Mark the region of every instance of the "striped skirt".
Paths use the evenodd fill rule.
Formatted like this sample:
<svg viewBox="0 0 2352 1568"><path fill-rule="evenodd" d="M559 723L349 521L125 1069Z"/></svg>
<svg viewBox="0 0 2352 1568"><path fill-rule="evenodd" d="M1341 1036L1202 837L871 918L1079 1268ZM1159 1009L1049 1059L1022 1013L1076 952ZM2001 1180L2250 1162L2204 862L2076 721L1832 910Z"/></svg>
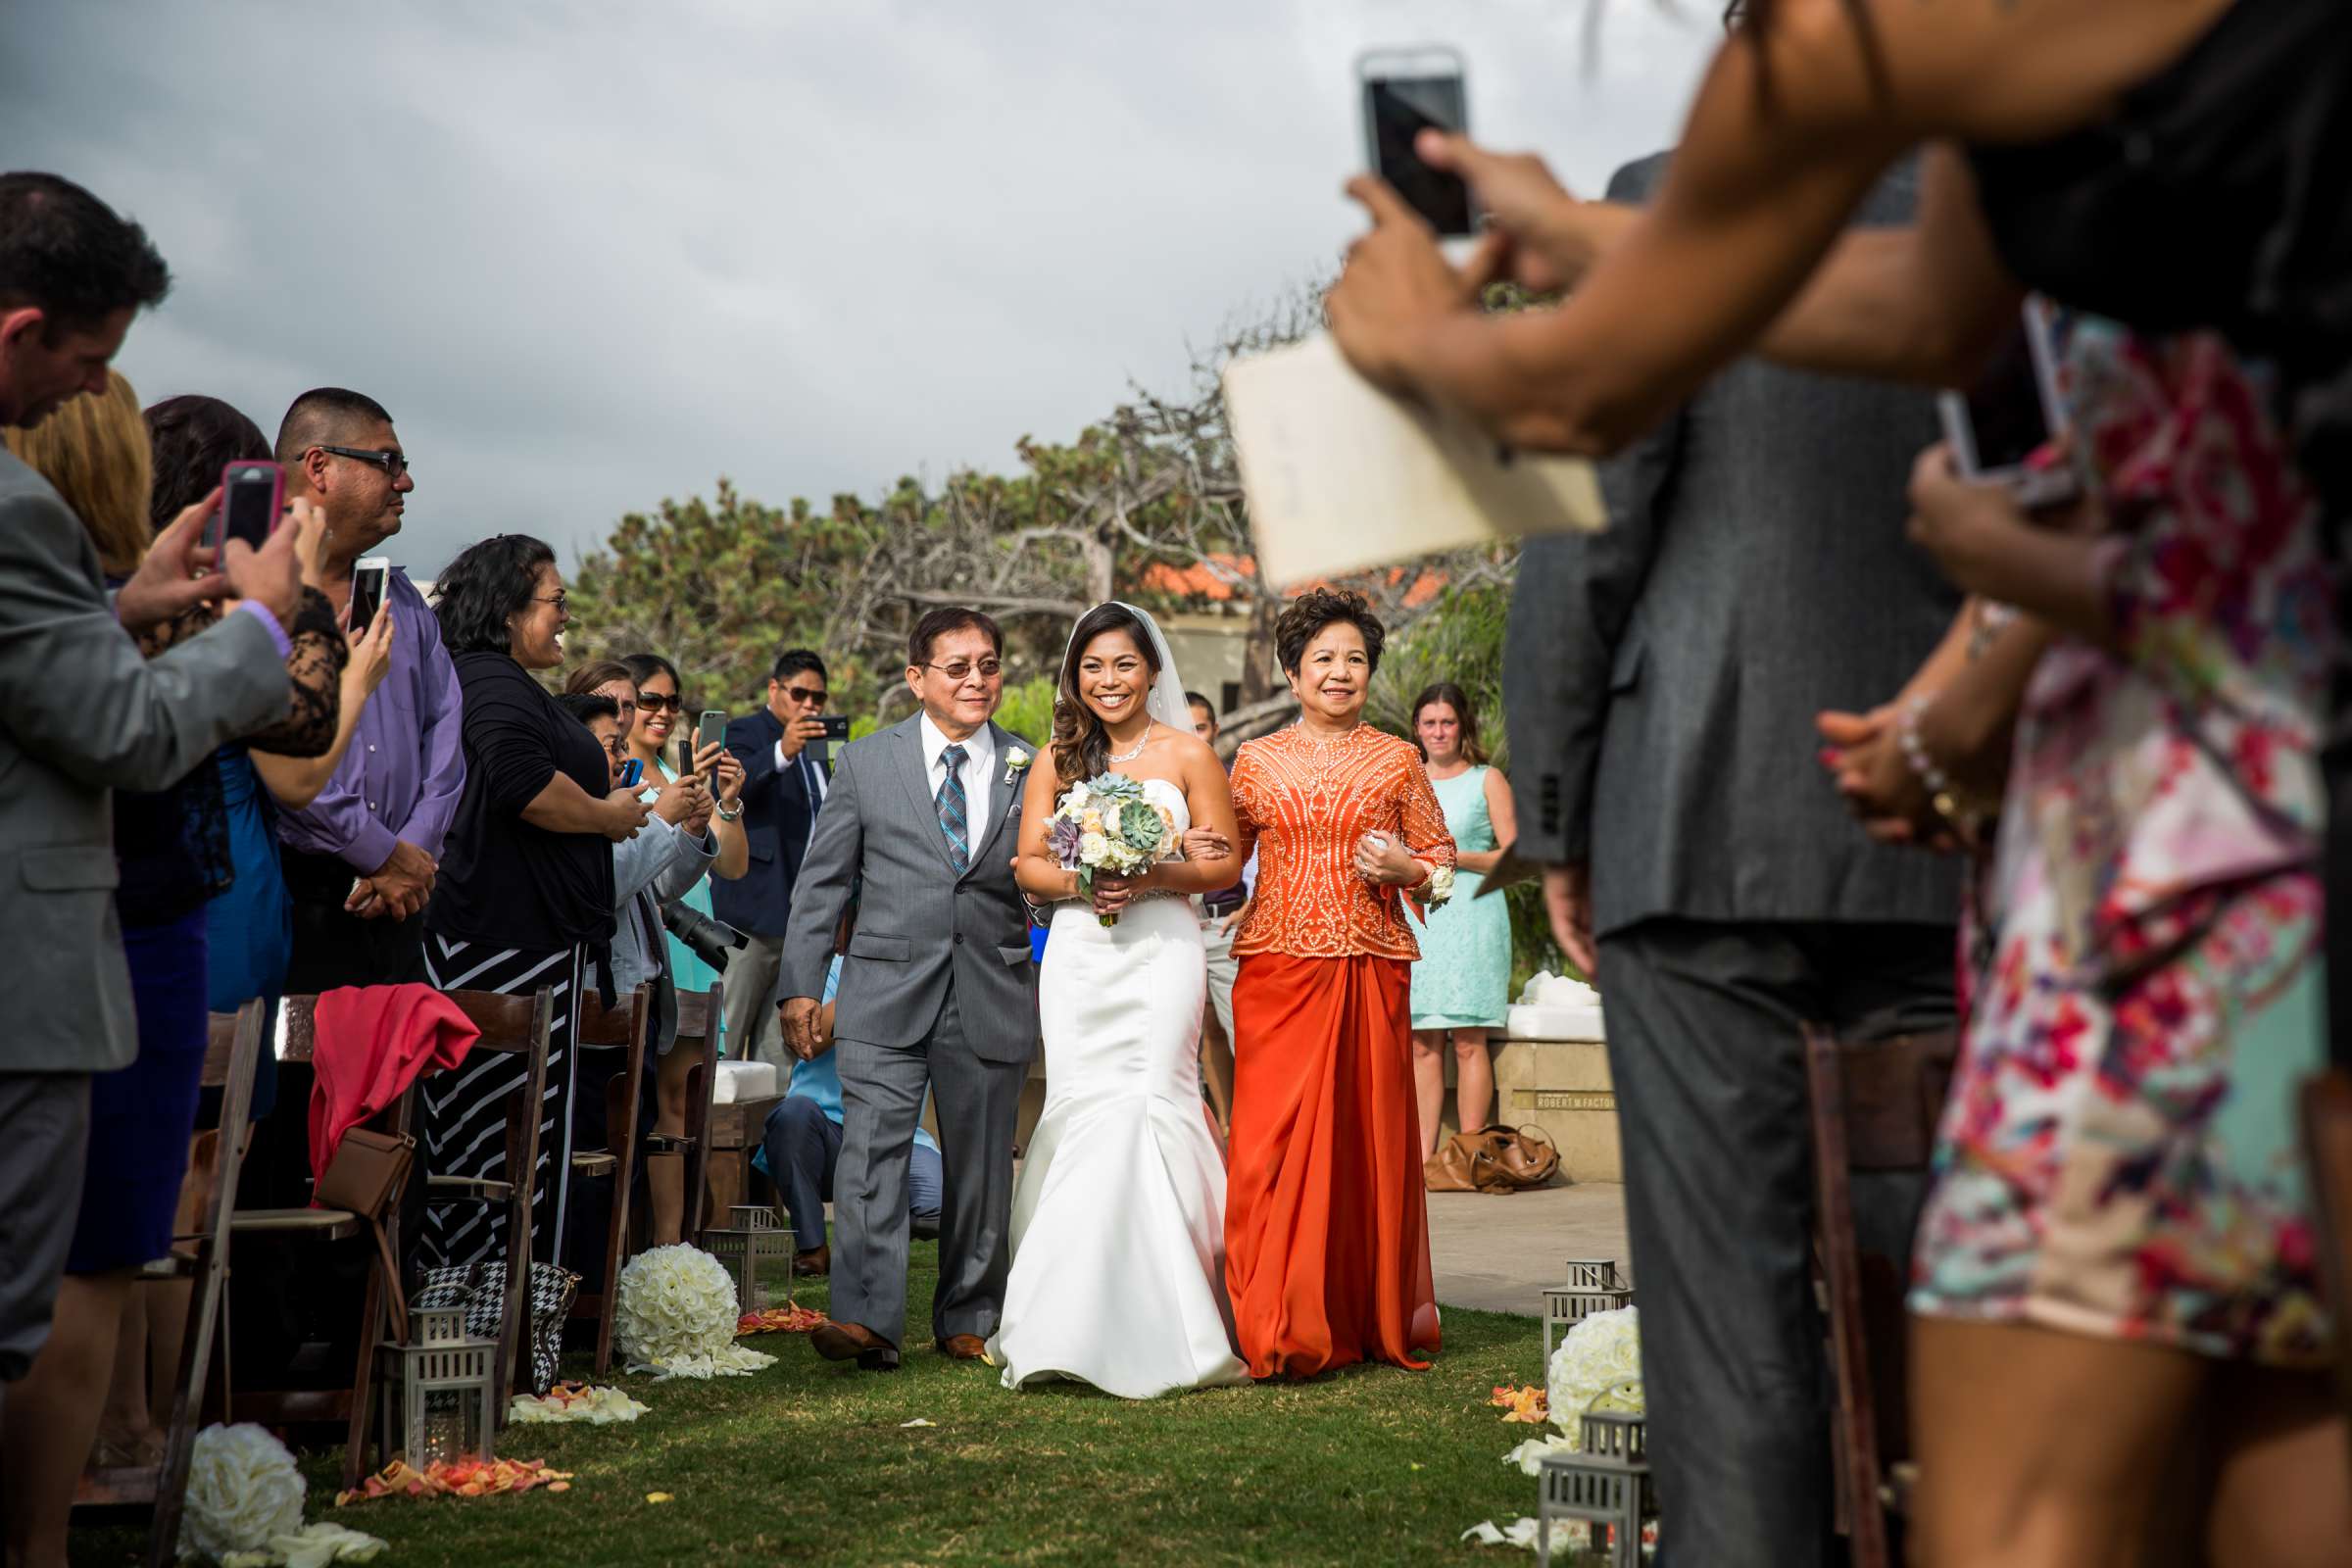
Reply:
<svg viewBox="0 0 2352 1568"><path fill-rule="evenodd" d="M584 951L576 947L551 952L510 949L453 940L428 932L424 943L428 982L441 992L479 991L524 996L552 987L553 1013L536 1167L532 1177L532 1258L560 1263L567 1212L572 1089L576 1071L576 1001L583 983ZM435 1175L506 1180L508 1105L523 1085L528 1071L520 1055L483 1053L455 1071L426 1078L419 1084L422 1111L421 1152L426 1170ZM454 1203L429 1206L420 1245L420 1262L429 1267L503 1259L507 1211L503 1205Z"/></svg>

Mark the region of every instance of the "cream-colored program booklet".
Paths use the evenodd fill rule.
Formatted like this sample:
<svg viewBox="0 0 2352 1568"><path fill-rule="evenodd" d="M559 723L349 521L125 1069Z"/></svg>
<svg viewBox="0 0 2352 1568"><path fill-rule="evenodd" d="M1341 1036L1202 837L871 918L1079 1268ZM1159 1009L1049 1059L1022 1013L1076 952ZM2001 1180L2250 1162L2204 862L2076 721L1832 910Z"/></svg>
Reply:
<svg viewBox="0 0 2352 1568"><path fill-rule="evenodd" d="M1326 333L1232 363L1222 375L1227 414L1255 538L1261 580L1277 585L1337 576L1436 552L1535 533L1601 529L1607 520L1592 466L1585 460L1515 452L1503 447L1456 409L1424 409L1398 400L1370 384L1348 365Z"/></svg>

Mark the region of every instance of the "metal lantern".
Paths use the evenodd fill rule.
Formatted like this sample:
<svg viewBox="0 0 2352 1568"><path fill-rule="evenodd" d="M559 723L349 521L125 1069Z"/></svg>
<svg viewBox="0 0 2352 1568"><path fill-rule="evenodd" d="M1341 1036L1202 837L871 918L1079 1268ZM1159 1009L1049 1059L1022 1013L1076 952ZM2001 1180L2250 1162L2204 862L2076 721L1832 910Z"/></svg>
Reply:
<svg viewBox="0 0 2352 1568"><path fill-rule="evenodd" d="M1605 1527L1611 1536L1606 1555L1611 1568L1637 1568L1642 1559L1642 1533L1644 1523L1658 1516L1645 1446L1645 1421L1642 1416L1619 1412L1588 1411L1581 1416L1579 1452L1549 1454L1541 1459L1538 1543L1538 1568L1549 1568L1553 1520L1582 1520L1596 1528L1591 1549L1600 1550L1597 1528Z"/></svg>
<svg viewBox="0 0 2352 1568"><path fill-rule="evenodd" d="M1549 1368L1555 1334L1561 1335L1589 1316L1629 1305L1635 1294L1613 1259L1571 1259L1567 1261L1568 1283L1544 1289L1544 1367Z"/></svg>
<svg viewBox="0 0 2352 1568"><path fill-rule="evenodd" d="M761 1311L774 1304L763 1279L764 1265L781 1260L785 1270L785 1296L790 1297L794 1251L794 1231L779 1223L774 1209L760 1205L737 1205L730 1208L728 1226L705 1231L704 1247L735 1279L739 1313Z"/></svg>
<svg viewBox="0 0 2352 1568"><path fill-rule="evenodd" d="M413 1343L386 1348L402 1389L400 1403L406 1443L400 1447L410 1465L421 1471L436 1461L491 1458L498 1412L497 1341L467 1336L463 1306L417 1308L411 1312ZM393 1402L388 1398L383 1402L384 1447L393 1448Z"/></svg>

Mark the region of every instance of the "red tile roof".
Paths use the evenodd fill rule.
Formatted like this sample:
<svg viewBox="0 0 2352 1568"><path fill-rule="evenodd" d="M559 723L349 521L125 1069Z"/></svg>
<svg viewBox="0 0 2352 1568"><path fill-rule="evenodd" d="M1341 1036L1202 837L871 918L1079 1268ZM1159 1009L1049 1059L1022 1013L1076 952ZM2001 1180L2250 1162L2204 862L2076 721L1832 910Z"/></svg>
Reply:
<svg viewBox="0 0 2352 1568"><path fill-rule="evenodd" d="M1169 563L1152 563L1144 571L1141 585L1146 591L1219 604L1230 602L1237 596L1234 586L1203 563L1183 567ZM1402 599L1406 608L1419 608L1442 592L1448 578L1437 569L1394 566L1363 574L1391 588L1404 582L1408 572L1418 571ZM1219 554L1208 559L1241 577L1254 577L1255 569L1253 557ZM1317 582L1295 585L1293 594L1328 584Z"/></svg>

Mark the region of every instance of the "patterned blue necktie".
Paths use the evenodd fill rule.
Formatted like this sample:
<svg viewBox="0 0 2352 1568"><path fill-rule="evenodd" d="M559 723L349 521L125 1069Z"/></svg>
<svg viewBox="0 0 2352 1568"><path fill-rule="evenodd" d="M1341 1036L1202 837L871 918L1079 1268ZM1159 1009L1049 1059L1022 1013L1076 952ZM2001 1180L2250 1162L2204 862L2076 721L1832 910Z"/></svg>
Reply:
<svg viewBox="0 0 2352 1568"><path fill-rule="evenodd" d="M951 744L940 753L946 775L936 797L936 806L941 825L955 868L960 873L968 867L969 858L966 794L959 773L967 755L962 745Z"/></svg>

